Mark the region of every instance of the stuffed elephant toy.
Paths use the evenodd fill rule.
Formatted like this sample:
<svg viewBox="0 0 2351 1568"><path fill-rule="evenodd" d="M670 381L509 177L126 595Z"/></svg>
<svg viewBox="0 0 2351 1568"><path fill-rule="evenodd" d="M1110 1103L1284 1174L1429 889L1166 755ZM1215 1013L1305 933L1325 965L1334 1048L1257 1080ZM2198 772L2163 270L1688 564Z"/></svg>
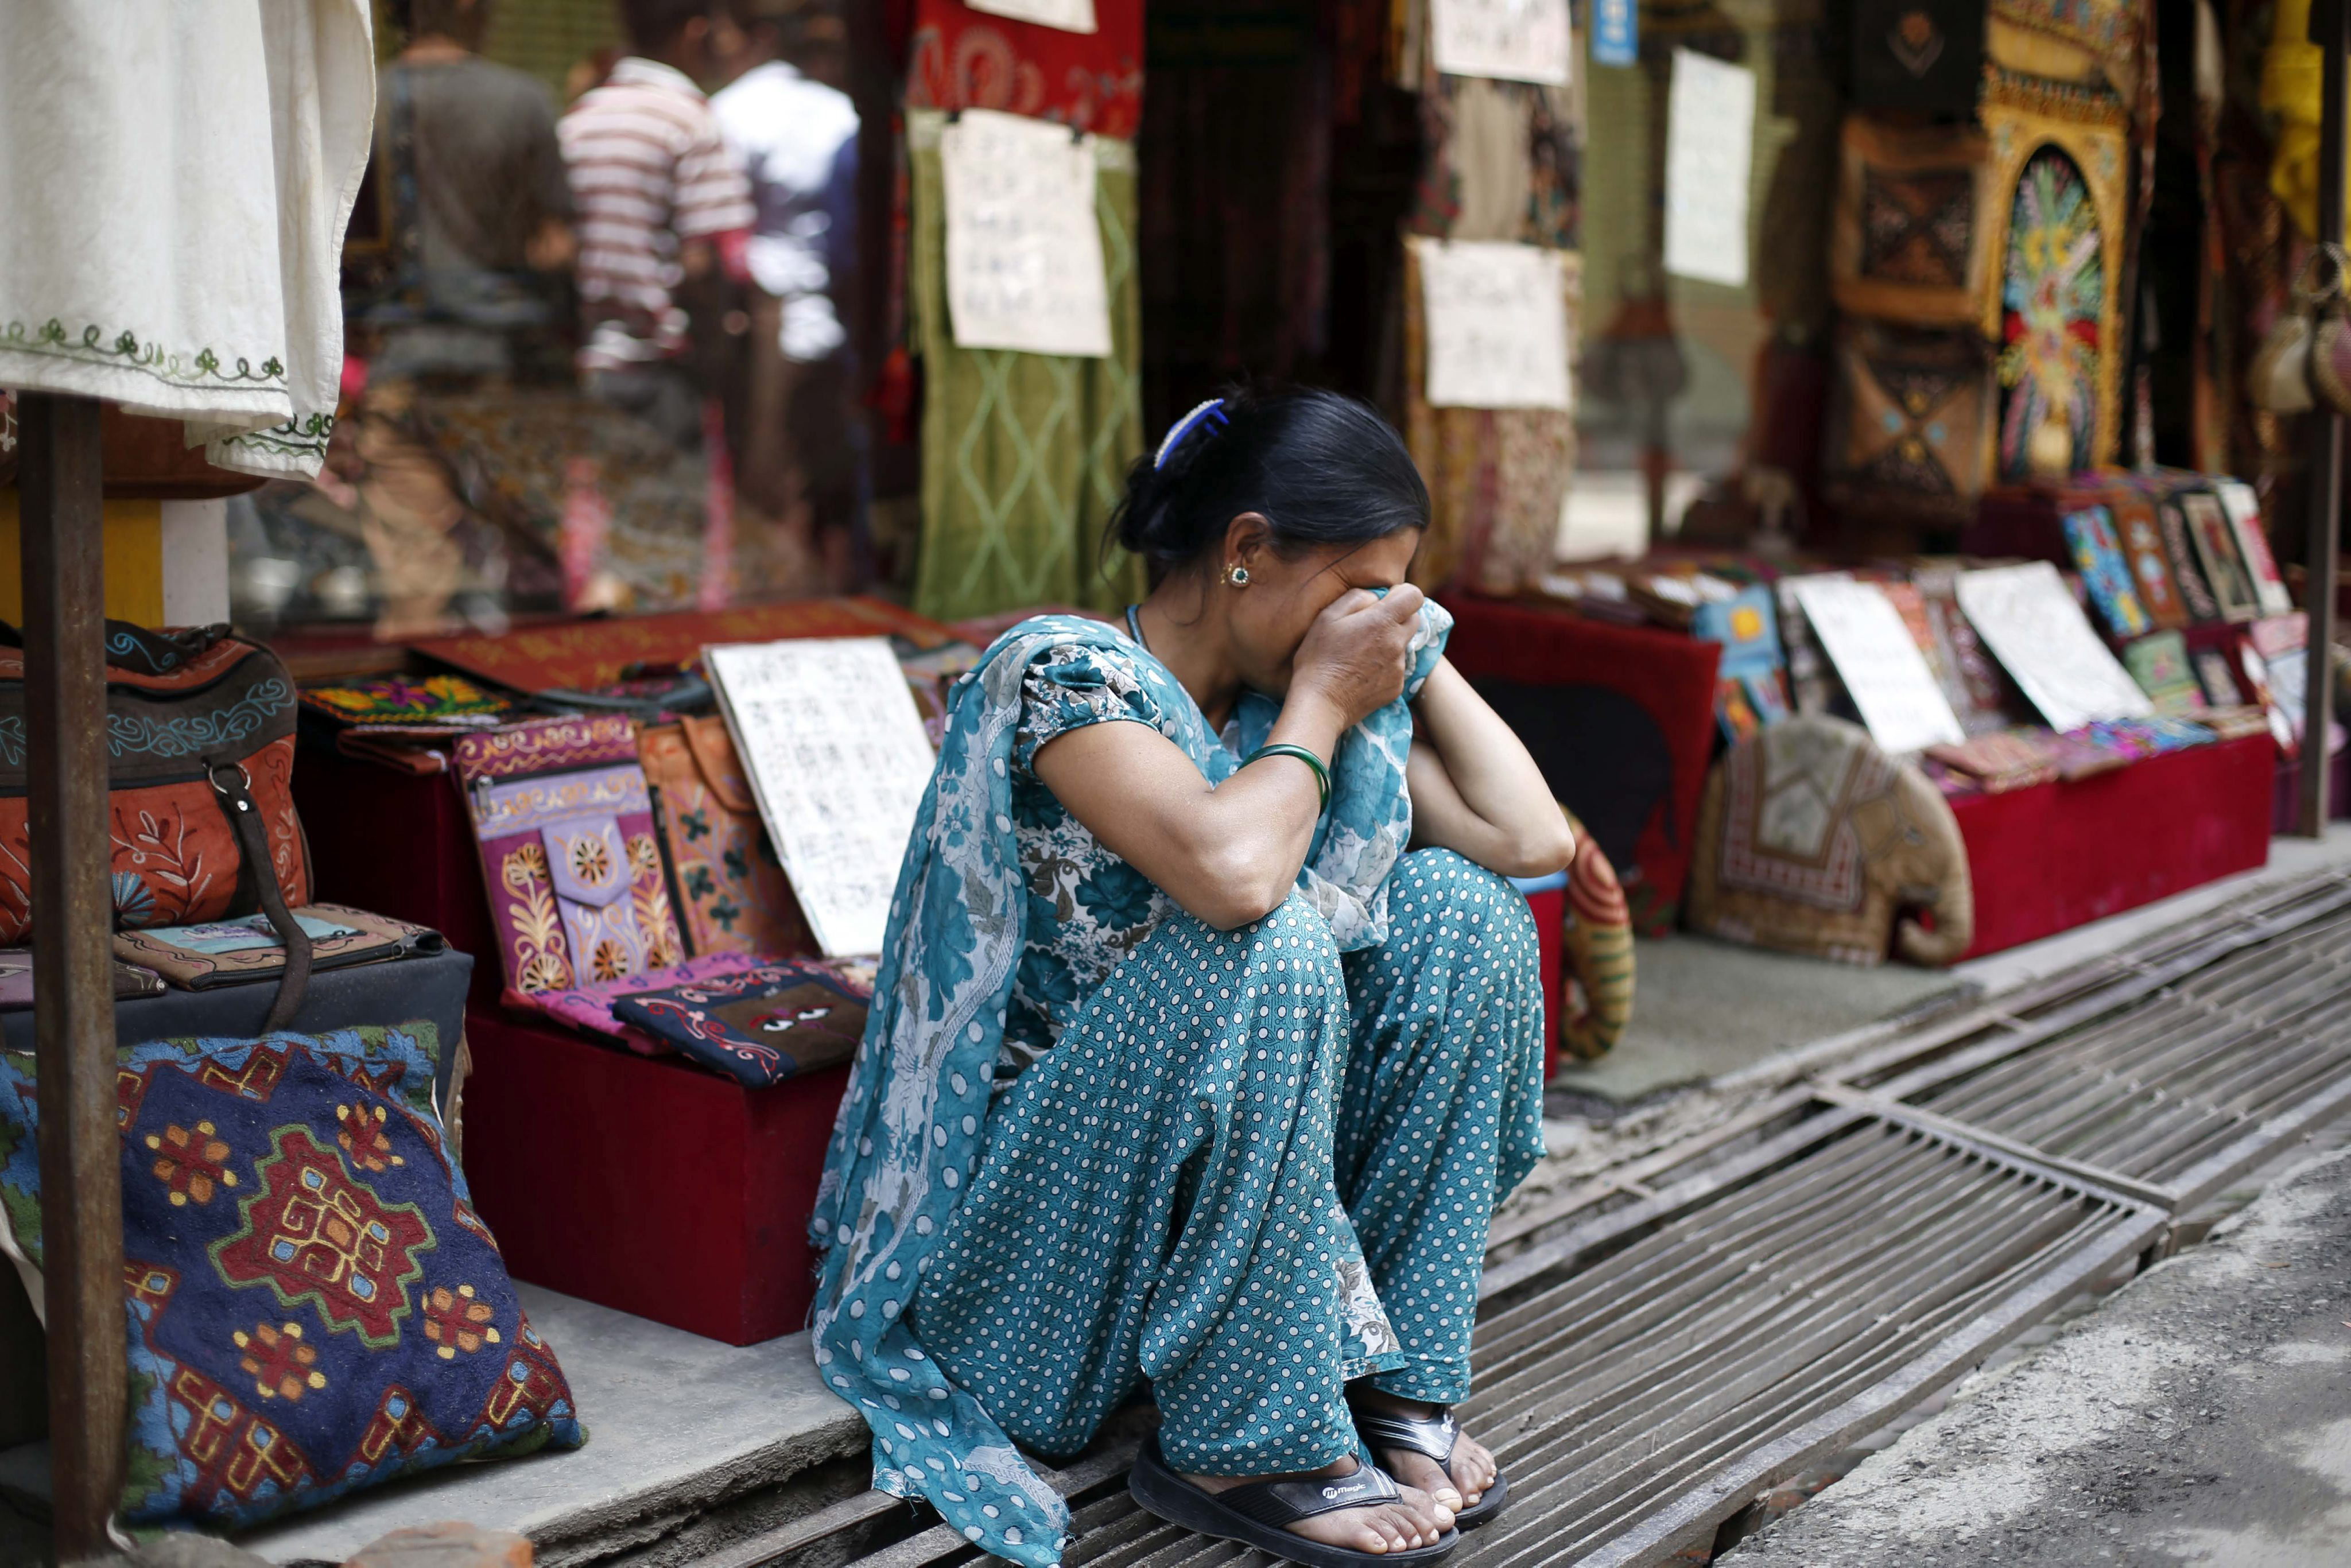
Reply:
<svg viewBox="0 0 2351 1568"><path fill-rule="evenodd" d="M1972 894L1965 846L1949 804L1919 769L1888 757L1860 727L1820 715L1786 719L1733 746L1708 776L1685 905L1690 928L1740 942L1861 965L1880 964L1889 950L1914 963L1939 967L1955 962L1974 941Z"/></svg>
<svg viewBox="0 0 2351 1568"><path fill-rule="evenodd" d="M1573 983L1563 1000L1559 1028L1561 1047L1570 1057L1586 1061L1598 1060L1611 1051L1631 1020L1635 988L1635 946L1626 899L1608 856L1573 812L1565 813L1577 845L1568 871L1562 950L1565 977Z"/></svg>

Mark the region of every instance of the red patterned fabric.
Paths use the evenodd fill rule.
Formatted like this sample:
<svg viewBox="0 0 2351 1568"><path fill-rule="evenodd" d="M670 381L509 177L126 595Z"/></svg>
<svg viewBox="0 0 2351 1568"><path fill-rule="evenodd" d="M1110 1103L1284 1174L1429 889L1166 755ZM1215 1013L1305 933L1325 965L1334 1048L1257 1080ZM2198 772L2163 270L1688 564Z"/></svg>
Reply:
<svg viewBox="0 0 2351 1568"><path fill-rule="evenodd" d="M1122 141L1134 137L1141 120L1144 49L1144 0L1094 0L1098 31L1083 35L976 12L956 0L917 0L905 102L908 109L987 109L1045 119Z"/></svg>

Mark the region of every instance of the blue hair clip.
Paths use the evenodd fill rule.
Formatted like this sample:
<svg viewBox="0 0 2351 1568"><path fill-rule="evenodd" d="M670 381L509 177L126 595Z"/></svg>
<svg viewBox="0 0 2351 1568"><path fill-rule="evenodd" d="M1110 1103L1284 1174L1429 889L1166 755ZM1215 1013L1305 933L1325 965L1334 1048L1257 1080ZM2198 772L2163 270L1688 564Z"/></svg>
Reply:
<svg viewBox="0 0 2351 1568"><path fill-rule="evenodd" d="M1172 426L1157 450L1154 462L1155 470L1163 469L1169 458L1193 431L1204 423L1212 423L1219 430L1228 423L1223 398L1213 398L1197 404Z"/></svg>

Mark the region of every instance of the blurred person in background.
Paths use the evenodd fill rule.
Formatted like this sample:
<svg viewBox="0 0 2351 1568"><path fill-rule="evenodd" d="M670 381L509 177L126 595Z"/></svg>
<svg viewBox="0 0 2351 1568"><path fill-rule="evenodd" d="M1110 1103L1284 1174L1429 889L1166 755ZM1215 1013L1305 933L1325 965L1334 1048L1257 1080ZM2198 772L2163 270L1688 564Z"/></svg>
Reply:
<svg viewBox="0 0 2351 1568"><path fill-rule="evenodd" d="M389 17L406 37L404 48L380 70L374 157L375 182L389 219L388 272L359 314L381 329L371 373L380 378L434 373L505 375L532 355L561 319L561 283L575 256L571 194L557 138L554 109L545 85L523 72L483 59L476 51L492 18L493 0L391 0Z"/></svg>
<svg viewBox="0 0 2351 1568"><path fill-rule="evenodd" d="M713 23L716 76L726 83L710 100L721 130L750 183L757 217L746 251L751 283L747 339L736 399L737 496L745 509L781 533L786 550L808 559L810 588L842 589L849 579L861 451L843 290L853 257L858 114L846 94L817 78L815 61L838 51L839 21L809 0L728 0Z"/></svg>
<svg viewBox="0 0 2351 1568"><path fill-rule="evenodd" d="M755 218L747 181L726 147L698 82L712 73L713 0L622 0L619 9L631 52L566 111L557 127L580 226L579 287L583 339L577 361L592 394L652 423L682 449L700 446L708 365L718 356L726 274L740 271L744 239Z"/></svg>

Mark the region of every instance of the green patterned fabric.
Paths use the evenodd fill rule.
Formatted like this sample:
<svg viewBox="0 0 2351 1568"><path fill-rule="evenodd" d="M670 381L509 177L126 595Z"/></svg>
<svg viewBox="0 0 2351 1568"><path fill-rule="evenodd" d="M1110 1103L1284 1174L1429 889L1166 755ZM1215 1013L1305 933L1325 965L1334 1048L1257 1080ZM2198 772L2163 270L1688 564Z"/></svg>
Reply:
<svg viewBox="0 0 2351 1568"><path fill-rule="evenodd" d="M1119 550L1103 562L1099 553L1102 527L1123 491L1126 469L1144 448L1140 400L1140 293L1135 255L1136 182L1133 143L1096 136L1099 214L1111 306L1113 357L1097 360L958 348L953 340L945 286L945 229L938 110L913 110L908 114L912 182L910 300L914 345L924 360L921 527L914 608L938 620L956 620L1050 603L1113 611L1144 595L1143 563Z"/></svg>

